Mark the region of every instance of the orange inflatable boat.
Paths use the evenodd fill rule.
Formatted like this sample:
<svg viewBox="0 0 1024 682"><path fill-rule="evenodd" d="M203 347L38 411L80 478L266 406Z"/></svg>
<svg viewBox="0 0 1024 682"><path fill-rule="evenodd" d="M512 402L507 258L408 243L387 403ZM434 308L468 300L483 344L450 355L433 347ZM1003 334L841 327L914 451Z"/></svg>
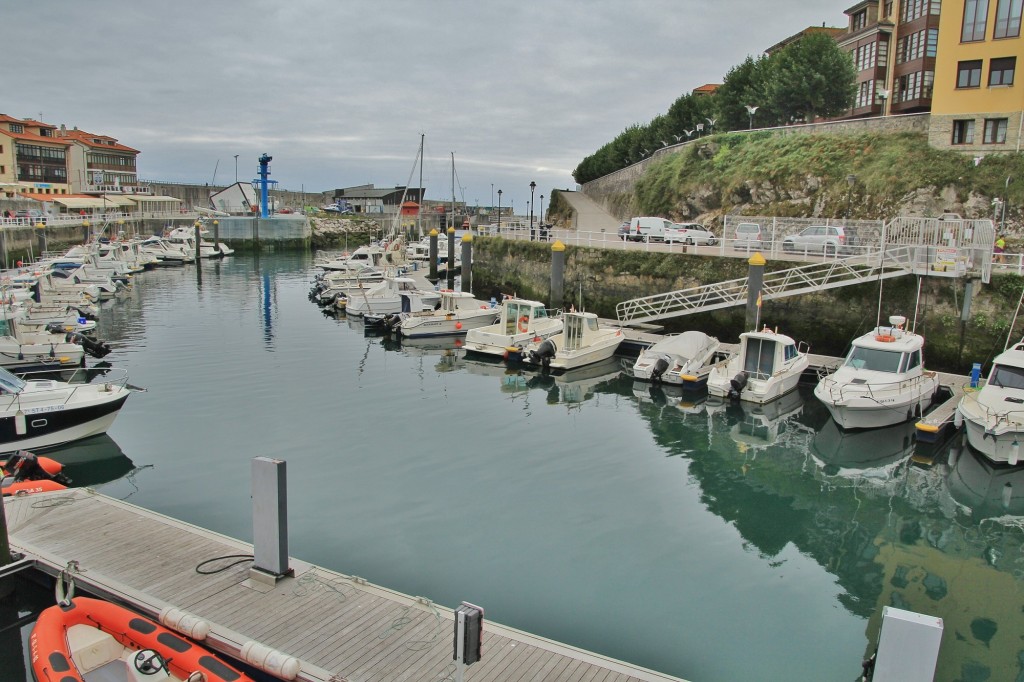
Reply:
<svg viewBox="0 0 1024 682"><path fill-rule="evenodd" d="M83 682L83 677L96 671L104 679L134 682L171 679L186 682L252 682L250 678L196 643L150 620L109 602L83 597L77 597L46 609L40 614L30 636L31 663L36 679L42 682ZM193 637L204 638L209 627L201 620L192 626Z"/></svg>

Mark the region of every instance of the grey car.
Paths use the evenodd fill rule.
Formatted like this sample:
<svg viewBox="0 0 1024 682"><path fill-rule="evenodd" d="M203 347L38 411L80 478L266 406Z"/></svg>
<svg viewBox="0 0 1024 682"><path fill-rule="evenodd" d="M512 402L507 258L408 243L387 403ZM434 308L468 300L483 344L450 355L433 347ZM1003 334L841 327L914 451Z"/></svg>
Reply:
<svg viewBox="0 0 1024 682"><path fill-rule="evenodd" d="M782 243L783 251L790 252L830 256L843 253L851 253L853 244L852 240L843 226L810 226L795 235L787 236Z"/></svg>

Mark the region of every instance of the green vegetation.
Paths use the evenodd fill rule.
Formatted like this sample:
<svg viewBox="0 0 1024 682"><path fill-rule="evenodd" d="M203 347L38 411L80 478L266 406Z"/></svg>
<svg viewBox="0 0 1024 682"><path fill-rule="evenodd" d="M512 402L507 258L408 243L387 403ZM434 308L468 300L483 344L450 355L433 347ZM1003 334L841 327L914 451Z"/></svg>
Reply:
<svg viewBox="0 0 1024 682"><path fill-rule="evenodd" d="M633 124L613 140L580 162L573 174L577 182L584 183L620 169L649 156L654 150L701 135L701 131L720 132L749 128L755 118L759 128L838 115L850 108L854 101L856 72L849 54L840 49L833 39L821 34L810 34L771 55L745 61L728 72L721 87L713 95L695 96L685 93L663 114L645 125ZM758 105L758 110L753 114L748 113L747 105Z"/></svg>
<svg viewBox="0 0 1024 682"><path fill-rule="evenodd" d="M734 206L752 203L780 216L844 215L848 201L850 217L873 218L892 215L907 196L920 189L953 187L961 203L974 194L984 197L1002 197L1007 190L1011 207L1024 203L1024 155L990 155L975 165L972 159L956 152L930 148L923 133L841 135L837 134L781 135L766 133L716 135L705 143L652 162L635 187L633 201L636 213L646 215L683 216L695 213L687 207L694 195L705 195L702 211L718 209L728 213ZM852 185L846 180L851 173L856 177Z"/></svg>

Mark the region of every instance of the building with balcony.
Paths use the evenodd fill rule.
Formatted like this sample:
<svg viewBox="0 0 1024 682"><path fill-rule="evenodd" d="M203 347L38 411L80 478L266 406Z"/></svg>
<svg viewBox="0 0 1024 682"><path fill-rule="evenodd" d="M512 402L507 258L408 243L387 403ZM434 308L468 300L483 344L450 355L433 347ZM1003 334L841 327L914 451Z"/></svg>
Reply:
<svg viewBox="0 0 1024 682"><path fill-rule="evenodd" d="M1021 38L1022 0L946 0L940 26L935 71L935 84L928 141L935 147L952 149L980 156L995 152L1020 151L1024 92L1015 77L1016 63L1023 56L1024 44Z"/></svg>
<svg viewBox="0 0 1024 682"><path fill-rule="evenodd" d="M119 143L115 138L83 131L75 127L69 131L63 124L57 133L57 138L71 143L68 149L71 191L75 193L96 194L108 193L149 194L149 188L138 184L136 160L139 151Z"/></svg>
<svg viewBox="0 0 1024 682"><path fill-rule="evenodd" d="M24 192L31 192L48 195L55 194L65 194L69 192L67 163L69 142L56 137L56 127L30 119L19 119L0 113L0 188L6 196Z"/></svg>
<svg viewBox="0 0 1024 682"><path fill-rule="evenodd" d="M890 49L896 27L890 13L892 3L883 4L877 0L865 0L846 10L848 25L844 34L836 38L839 47L851 54L856 70L856 94L853 106L843 118L873 116L882 115L889 77Z"/></svg>

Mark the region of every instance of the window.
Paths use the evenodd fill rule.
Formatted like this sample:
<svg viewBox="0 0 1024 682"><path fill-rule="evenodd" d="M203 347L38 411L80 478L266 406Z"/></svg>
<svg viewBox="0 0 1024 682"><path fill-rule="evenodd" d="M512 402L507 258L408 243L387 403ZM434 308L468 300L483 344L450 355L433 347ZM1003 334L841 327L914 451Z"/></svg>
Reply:
<svg viewBox="0 0 1024 682"><path fill-rule="evenodd" d="M985 122L983 144L1004 144L1006 141L1006 135L1008 119L1002 118L1000 119L986 119Z"/></svg>
<svg viewBox="0 0 1024 682"><path fill-rule="evenodd" d="M20 124L11 123L9 127L11 133L24 133L24 125Z"/></svg>
<svg viewBox="0 0 1024 682"><path fill-rule="evenodd" d="M995 58L990 61L990 70L988 86L1008 86L1013 84L1016 57L1007 57L1005 58Z"/></svg>
<svg viewBox="0 0 1024 682"><path fill-rule="evenodd" d="M969 120L956 120L953 122L952 145L972 144L974 133L974 119Z"/></svg>
<svg viewBox="0 0 1024 682"><path fill-rule="evenodd" d="M985 32L987 20L987 12L989 0L966 0L962 27L961 42L968 42L981 41L985 39Z"/></svg>
<svg viewBox="0 0 1024 682"><path fill-rule="evenodd" d="M968 61L963 61L958 63L957 88L966 88L979 87L981 78L982 60L972 60Z"/></svg>
<svg viewBox="0 0 1024 682"><path fill-rule="evenodd" d="M853 15L851 22L852 24L852 31L858 31L866 27L866 19L867 13L865 9Z"/></svg>
<svg viewBox="0 0 1024 682"><path fill-rule="evenodd" d="M998 0L993 38L1000 38L1019 37L1020 33L1022 10L1022 0Z"/></svg>
<svg viewBox="0 0 1024 682"><path fill-rule="evenodd" d="M856 101L855 108L858 108L870 106L874 103L874 91L875 81L867 81L859 83L858 93Z"/></svg>

